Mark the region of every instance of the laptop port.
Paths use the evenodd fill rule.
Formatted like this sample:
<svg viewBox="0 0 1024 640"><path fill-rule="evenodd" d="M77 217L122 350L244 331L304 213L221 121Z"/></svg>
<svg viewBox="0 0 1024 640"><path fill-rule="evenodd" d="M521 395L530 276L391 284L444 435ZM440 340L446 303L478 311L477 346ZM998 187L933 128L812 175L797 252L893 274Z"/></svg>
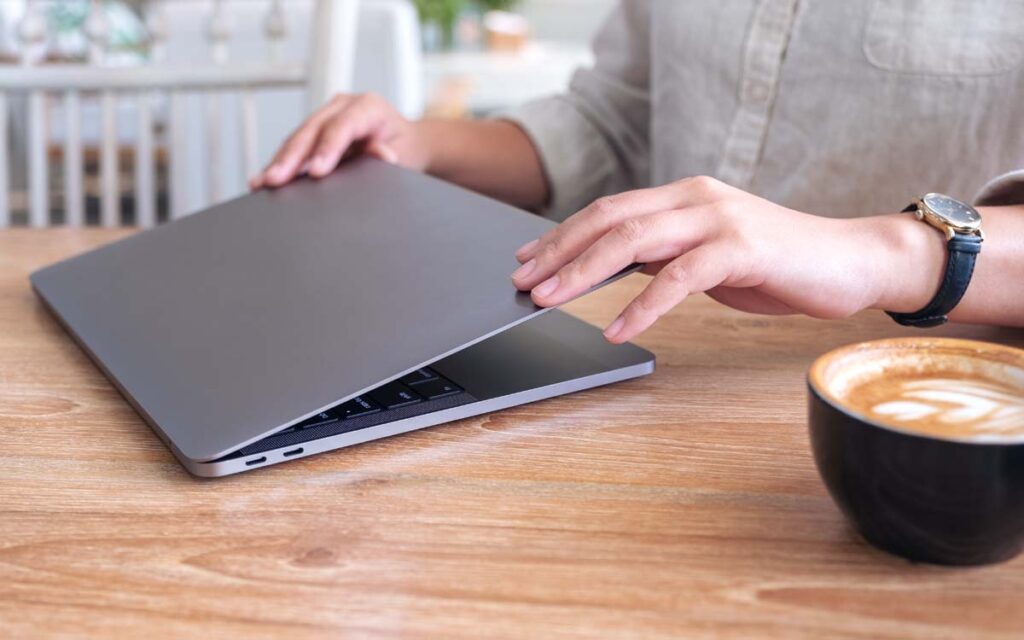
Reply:
<svg viewBox="0 0 1024 640"><path fill-rule="evenodd" d="M300 447L296 449L288 451L283 453L283 457L291 457L303 453L304 449Z"/></svg>
<svg viewBox="0 0 1024 640"><path fill-rule="evenodd" d="M263 463L267 461L267 456L262 456L262 457L250 460L245 462L246 466L252 466Z"/></svg>

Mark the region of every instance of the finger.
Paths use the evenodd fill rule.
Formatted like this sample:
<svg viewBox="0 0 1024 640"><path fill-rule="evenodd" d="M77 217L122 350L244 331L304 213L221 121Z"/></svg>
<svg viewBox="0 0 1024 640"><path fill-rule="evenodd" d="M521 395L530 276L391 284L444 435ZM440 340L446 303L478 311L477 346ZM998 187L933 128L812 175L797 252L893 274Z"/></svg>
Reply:
<svg viewBox="0 0 1024 640"><path fill-rule="evenodd" d="M699 246L669 263L625 309L620 315L604 332L606 339L613 343L622 343L634 337L648 328L659 318L692 294L706 291L720 285L728 279L733 267L733 253L723 243L712 243Z"/></svg>
<svg viewBox="0 0 1024 640"><path fill-rule="evenodd" d="M671 188L663 187L637 190L600 198L568 218L557 227L546 233L538 239L520 247L515 255L522 262L527 262L531 259L547 262L559 256L580 251L620 222L630 217L652 213L658 211L677 208L677 196Z"/></svg>
<svg viewBox="0 0 1024 640"><path fill-rule="evenodd" d="M397 152L393 147L382 142L372 142L365 150L367 154L371 155L391 164L397 164L399 161L399 157Z"/></svg>
<svg viewBox="0 0 1024 640"><path fill-rule="evenodd" d="M338 96L327 105L312 115L285 141L262 173L261 186L279 186L293 179L301 170L303 164L307 161L325 123L342 111L352 100L352 96Z"/></svg>
<svg viewBox="0 0 1024 640"><path fill-rule="evenodd" d="M562 224L538 239L525 244L516 251L516 257L522 264L536 257L545 250L551 251L551 245L556 245L557 249L571 252L580 245L587 246L612 227L627 218L667 210L709 204L721 198L731 187L712 178L699 176L684 179L659 187L636 190L598 199L566 220Z"/></svg>
<svg viewBox="0 0 1024 640"><path fill-rule="evenodd" d="M351 103L322 128L311 157L309 171L313 177L322 177L332 172L344 155L349 150L353 143L372 134L375 124L376 103L372 97L363 96Z"/></svg>
<svg viewBox="0 0 1024 640"><path fill-rule="evenodd" d="M293 160L295 155L299 155L301 160L307 159L309 151L315 143L321 130L325 124L344 110L357 97L348 95L338 95L322 108L314 113L297 129L289 137L276 153L271 165ZM306 152L300 153L296 152L304 148Z"/></svg>
<svg viewBox="0 0 1024 640"><path fill-rule="evenodd" d="M628 219L617 226L596 241L576 258L560 268L556 273L533 289L532 296L535 303L544 306L558 305L584 292L633 263L657 262L673 259L699 245L707 236L709 226L705 212L698 210L668 211Z"/></svg>

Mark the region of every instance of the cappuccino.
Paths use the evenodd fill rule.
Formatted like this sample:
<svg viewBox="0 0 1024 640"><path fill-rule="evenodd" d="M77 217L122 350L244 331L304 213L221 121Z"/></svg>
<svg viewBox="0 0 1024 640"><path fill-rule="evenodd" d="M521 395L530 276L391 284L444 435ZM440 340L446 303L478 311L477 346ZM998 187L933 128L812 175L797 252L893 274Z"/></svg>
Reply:
<svg viewBox="0 0 1024 640"><path fill-rule="evenodd" d="M1024 437L1024 399L1021 390L999 381L958 375L954 372L937 372L933 374L918 374L881 376L868 380L851 390L847 397L847 402L851 408L876 421L897 427L938 437L952 437L962 439L993 437Z"/></svg>
<svg viewBox="0 0 1024 640"><path fill-rule="evenodd" d="M953 340L927 339L919 342L903 341L884 343L866 343L863 348L853 349L833 361L819 373L819 385L841 405L872 421L896 429L944 439L984 442L1024 442L1024 351L992 344L980 349L979 344Z"/></svg>
<svg viewBox="0 0 1024 640"><path fill-rule="evenodd" d="M835 349L817 359L808 373L808 417L810 441L816 466L832 497L865 539L880 548L913 561L952 565L983 565L1008 560L1024 550L1024 410L1024 350L978 341L918 336L864 342Z"/></svg>

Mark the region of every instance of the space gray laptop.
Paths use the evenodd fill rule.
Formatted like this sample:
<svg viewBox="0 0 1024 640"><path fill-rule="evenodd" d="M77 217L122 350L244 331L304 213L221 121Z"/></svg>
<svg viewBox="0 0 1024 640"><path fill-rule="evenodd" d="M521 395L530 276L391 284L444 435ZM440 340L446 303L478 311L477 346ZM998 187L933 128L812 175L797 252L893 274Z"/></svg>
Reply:
<svg viewBox="0 0 1024 640"><path fill-rule="evenodd" d="M551 228L551 222L424 175L371 159L360 159L322 180L301 180L286 188L247 195L39 270L30 276L34 289L72 335L191 473L205 477L231 474L650 373L655 357L634 345L608 345L598 329L556 310L546 313L511 285L515 248Z"/></svg>

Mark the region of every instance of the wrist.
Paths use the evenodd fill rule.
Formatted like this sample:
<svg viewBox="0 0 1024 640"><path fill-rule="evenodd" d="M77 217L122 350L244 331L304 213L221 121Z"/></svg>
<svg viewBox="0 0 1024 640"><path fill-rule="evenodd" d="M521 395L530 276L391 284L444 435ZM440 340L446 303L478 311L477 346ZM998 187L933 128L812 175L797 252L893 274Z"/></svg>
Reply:
<svg viewBox="0 0 1024 640"><path fill-rule="evenodd" d="M548 187L540 158L529 136L515 124L505 120L441 119L423 119L414 123L413 138L420 169L442 179L526 209L534 209L546 203Z"/></svg>
<svg viewBox="0 0 1024 640"><path fill-rule="evenodd" d="M412 141L408 161L404 163L411 168L430 174L437 174L438 155L437 148L439 139L444 139L438 135L438 128L444 125L433 117L410 122L410 137Z"/></svg>
<svg viewBox="0 0 1024 640"><path fill-rule="evenodd" d="M901 213L862 219L872 235L872 246L878 247L877 264L877 279L879 286L875 302L871 306L876 309L904 313L914 312L926 306L936 294L941 283L947 259L946 242L941 233L932 227L917 220L912 215Z"/></svg>
<svg viewBox="0 0 1024 640"><path fill-rule="evenodd" d="M437 117L419 119L413 123L413 135L418 163L417 169L452 182L461 183L459 176L466 173L467 165L473 163L476 149L473 145L487 147L486 136L477 136L478 129L483 121Z"/></svg>

